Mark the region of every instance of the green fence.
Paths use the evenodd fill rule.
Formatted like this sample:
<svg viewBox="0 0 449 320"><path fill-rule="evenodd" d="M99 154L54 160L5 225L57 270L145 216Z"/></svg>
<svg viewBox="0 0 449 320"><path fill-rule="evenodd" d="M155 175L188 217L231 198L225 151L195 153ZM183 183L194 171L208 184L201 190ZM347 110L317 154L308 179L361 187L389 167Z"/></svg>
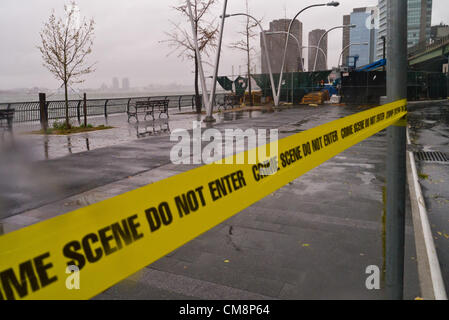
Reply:
<svg viewBox="0 0 449 320"><path fill-rule="evenodd" d="M299 103L302 99L304 95L318 89L321 82L328 83L328 77L331 71L321 71L319 72L304 72L284 73L281 89L280 100L287 102ZM233 81L227 77L219 77L218 82L224 90L231 91L233 82L236 89L236 95L243 95L245 89L241 86L242 84L247 85L247 78L238 77L237 79ZM261 90L263 97L272 97L272 92L270 78L268 74L257 74L252 76ZM276 90L279 83L280 74L273 74Z"/></svg>

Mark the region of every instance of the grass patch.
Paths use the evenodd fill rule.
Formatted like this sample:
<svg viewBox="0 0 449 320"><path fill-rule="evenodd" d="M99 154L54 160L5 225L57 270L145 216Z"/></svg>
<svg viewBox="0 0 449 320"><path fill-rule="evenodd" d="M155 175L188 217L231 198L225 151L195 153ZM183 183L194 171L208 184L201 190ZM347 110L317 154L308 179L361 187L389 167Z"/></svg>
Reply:
<svg viewBox="0 0 449 320"><path fill-rule="evenodd" d="M78 133L96 131L110 129L114 127L102 125L96 126L96 127L90 124L87 124L87 126L81 125L77 127L78 126L67 125L67 123L65 122L54 122L52 127L47 129L46 131L42 130L30 132L33 134L45 134L62 135L66 135L76 133Z"/></svg>
<svg viewBox="0 0 449 320"><path fill-rule="evenodd" d="M419 173L418 175L420 179L426 180L430 177L428 175L423 173Z"/></svg>

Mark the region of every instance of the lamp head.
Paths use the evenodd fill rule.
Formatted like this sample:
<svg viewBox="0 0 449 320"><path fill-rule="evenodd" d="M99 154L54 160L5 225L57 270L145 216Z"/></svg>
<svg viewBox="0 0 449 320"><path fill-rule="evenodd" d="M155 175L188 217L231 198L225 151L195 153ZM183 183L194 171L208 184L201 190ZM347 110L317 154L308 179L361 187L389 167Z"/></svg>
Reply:
<svg viewBox="0 0 449 320"><path fill-rule="evenodd" d="M225 18L229 18L231 15L230 14L226 14L224 17ZM222 15L219 16L220 19L223 18L223 17Z"/></svg>
<svg viewBox="0 0 449 320"><path fill-rule="evenodd" d="M337 7L341 4L337 1L332 1L328 3L327 2L326 6L330 6Z"/></svg>

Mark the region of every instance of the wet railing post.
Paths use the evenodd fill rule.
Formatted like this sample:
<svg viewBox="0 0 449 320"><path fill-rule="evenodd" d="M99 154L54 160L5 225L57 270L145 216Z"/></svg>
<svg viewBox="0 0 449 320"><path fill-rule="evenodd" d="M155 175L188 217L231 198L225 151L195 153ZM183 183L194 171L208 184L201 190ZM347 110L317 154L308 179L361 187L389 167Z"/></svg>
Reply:
<svg viewBox="0 0 449 320"><path fill-rule="evenodd" d="M81 100L79 100L77 106L77 115L78 123L81 124L81 119L80 108Z"/></svg>
<svg viewBox="0 0 449 320"><path fill-rule="evenodd" d="M392 126L387 129L388 146L387 151L387 180L386 242L386 290L389 300L403 300L404 256L405 228L405 206L406 184L406 127L398 124ZM407 0L388 1L388 9L387 62L387 101L392 102L407 98Z"/></svg>
<svg viewBox="0 0 449 320"><path fill-rule="evenodd" d="M106 119L108 118L107 109L107 105L109 100L108 99L105 101L104 108L104 115Z"/></svg>
<svg viewBox="0 0 449 320"><path fill-rule="evenodd" d="M84 123L84 127L87 128L87 98L86 93L84 93L83 98L83 109Z"/></svg>
<svg viewBox="0 0 449 320"><path fill-rule="evenodd" d="M44 93L39 93L39 101L40 113L40 117L41 129L44 131L42 132L46 132L48 127L48 116L46 98L46 94Z"/></svg>

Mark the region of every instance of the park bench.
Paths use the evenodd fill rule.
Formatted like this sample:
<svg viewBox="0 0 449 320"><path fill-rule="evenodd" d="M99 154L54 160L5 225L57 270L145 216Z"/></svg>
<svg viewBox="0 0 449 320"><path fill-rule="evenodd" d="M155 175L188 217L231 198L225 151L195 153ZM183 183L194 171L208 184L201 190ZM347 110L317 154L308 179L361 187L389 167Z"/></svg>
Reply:
<svg viewBox="0 0 449 320"><path fill-rule="evenodd" d="M218 110L224 110L233 109L236 104L237 106L240 102L241 97L237 95L232 94L228 94L224 96L222 101L218 102Z"/></svg>
<svg viewBox="0 0 449 320"><path fill-rule="evenodd" d="M162 114L166 113L167 118L169 117L168 110L169 100L165 99L165 100L141 101L136 101L135 104L130 106L127 112L128 116L128 123L133 116L139 123L138 114L144 114L144 121L148 115L152 116L153 120L155 120L155 112L159 112L159 119Z"/></svg>
<svg viewBox="0 0 449 320"><path fill-rule="evenodd" d="M5 110L0 110L0 131L1 129L3 133L6 131L12 132L12 127L15 109L7 109Z"/></svg>

